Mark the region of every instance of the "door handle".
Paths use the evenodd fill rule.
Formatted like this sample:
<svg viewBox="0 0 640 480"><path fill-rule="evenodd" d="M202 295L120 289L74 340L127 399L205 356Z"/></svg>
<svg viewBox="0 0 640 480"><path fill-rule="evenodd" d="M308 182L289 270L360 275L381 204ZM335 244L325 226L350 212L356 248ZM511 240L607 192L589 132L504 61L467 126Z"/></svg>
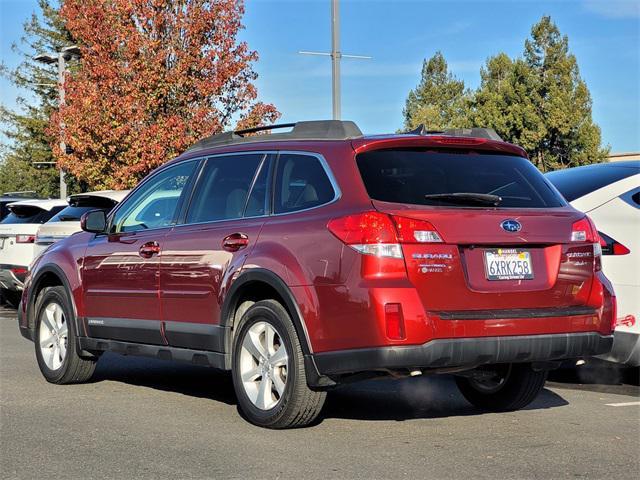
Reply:
<svg viewBox="0 0 640 480"><path fill-rule="evenodd" d="M154 241L150 241L142 245L139 249L139 255L144 258L151 258L152 256L160 253L160 246L158 242Z"/></svg>
<svg viewBox="0 0 640 480"><path fill-rule="evenodd" d="M244 248L249 244L249 238L246 234L240 233L234 233L227 236L223 239L222 245L223 249L227 251L234 252Z"/></svg>

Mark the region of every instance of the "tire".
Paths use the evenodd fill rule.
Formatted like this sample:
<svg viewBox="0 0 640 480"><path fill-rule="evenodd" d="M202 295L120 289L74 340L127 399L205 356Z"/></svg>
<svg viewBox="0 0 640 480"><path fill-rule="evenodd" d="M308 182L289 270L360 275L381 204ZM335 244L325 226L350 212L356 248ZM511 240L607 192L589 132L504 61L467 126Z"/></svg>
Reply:
<svg viewBox="0 0 640 480"><path fill-rule="evenodd" d="M469 377L456 376L456 383L463 396L473 405L483 410L497 412L512 411L521 409L530 404L538 395L545 385L548 371L534 371L528 363L488 366L485 370L497 369L499 381L490 386Z"/></svg>
<svg viewBox="0 0 640 480"><path fill-rule="evenodd" d="M281 304L274 300L264 300L255 303L243 314L237 326L233 344L232 373L234 388L237 396L239 409L245 418L257 426L275 429L302 427L314 421L320 412L326 397L326 393L311 390L307 384L302 349L293 323L288 313ZM282 347L286 349L280 354Z"/></svg>
<svg viewBox="0 0 640 480"><path fill-rule="evenodd" d="M75 318L69 297L64 287L57 286L44 289L37 299L36 306L35 334L34 341L37 361L42 374L48 382L56 384L68 384L85 382L91 378L94 372L96 364L96 359L86 359L78 356L75 327Z"/></svg>

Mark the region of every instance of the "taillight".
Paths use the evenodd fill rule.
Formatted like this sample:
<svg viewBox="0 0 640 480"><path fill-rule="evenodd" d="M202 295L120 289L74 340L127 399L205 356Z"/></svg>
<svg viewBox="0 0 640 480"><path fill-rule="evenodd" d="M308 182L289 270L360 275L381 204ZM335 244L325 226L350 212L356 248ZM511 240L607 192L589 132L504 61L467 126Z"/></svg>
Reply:
<svg viewBox="0 0 640 480"><path fill-rule="evenodd" d="M574 223L572 227L571 240L573 242L585 242L592 243L596 242L597 231L592 227L592 223L588 217L585 217L580 220Z"/></svg>
<svg viewBox="0 0 640 480"><path fill-rule="evenodd" d="M17 235L16 238L16 243L34 243L36 238L35 235Z"/></svg>
<svg viewBox="0 0 640 480"><path fill-rule="evenodd" d="M441 237L434 227L430 222L426 221L397 216L392 216L398 233L398 239L399 243L439 243L443 241Z"/></svg>
<svg viewBox="0 0 640 480"><path fill-rule="evenodd" d="M630 253L630 250L624 245L618 242L609 236L601 232L598 232L599 236L599 241L603 255L625 255Z"/></svg>
<svg viewBox="0 0 640 480"><path fill-rule="evenodd" d="M430 243L441 243L443 239L430 222L400 216L390 215L378 212L366 212L331 220L326 227L340 240L362 254L401 259L403 258L401 244Z"/></svg>
<svg viewBox="0 0 640 480"><path fill-rule="evenodd" d="M338 239L360 253L373 256L403 259L402 250L398 242L397 234L393 223L388 215L372 211L343 217L329 221L327 227Z"/></svg>
<svg viewBox="0 0 640 480"><path fill-rule="evenodd" d="M593 245L594 265L595 272L601 270L601 263L602 251L601 240L598 234L598 232L592 220L587 216L586 216L572 225L571 240L573 242L586 243L590 243Z"/></svg>

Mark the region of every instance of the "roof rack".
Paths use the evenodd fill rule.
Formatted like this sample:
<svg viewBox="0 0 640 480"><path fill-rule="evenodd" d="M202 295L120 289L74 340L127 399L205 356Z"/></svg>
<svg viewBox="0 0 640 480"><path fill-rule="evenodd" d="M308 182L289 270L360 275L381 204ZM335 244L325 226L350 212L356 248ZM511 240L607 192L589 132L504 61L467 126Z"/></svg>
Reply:
<svg viewBox="0 0 640 480"><path fill-rule="evenodd" d="M250 128L246 129L221 133L204 138L193 145L187 151L199 150L212 147L231 145L254 142L293 140L343 140L361 137L362 133L356 124L351 121L328 120L320 121L305 121ZM290 127L292 131L281 133L273 133L257 135L248 135L254 133L271 131Z"/></svg>
<svg viewBox="0 0 640 480"><path fill-rule="evenodd" d="M428 130L422 123L418 127L412 130L404 132L405 134L424 135L445 135L457 137L465 137L482 138L499 141L504 141L492 128L476 128L478 127L468 128L447 129L441 130Z"/></svg>

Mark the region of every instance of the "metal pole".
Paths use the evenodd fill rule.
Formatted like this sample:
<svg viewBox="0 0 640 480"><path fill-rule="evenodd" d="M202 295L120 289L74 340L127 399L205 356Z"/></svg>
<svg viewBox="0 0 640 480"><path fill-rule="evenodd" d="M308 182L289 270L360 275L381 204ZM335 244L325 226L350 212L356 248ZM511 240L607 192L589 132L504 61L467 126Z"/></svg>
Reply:
<svg viewBox="0 0 640 480"><path fill-rule="evenodd" d="M59 94L59 106L62 107L65 102L65 85L64 85L66 65L64 55L62 52L58 52L57 61L58 59L58 72ZM65 199L67 196L67 185L65 181L65 175L64 170L60 167L60 177L59 186L61 199ZM60 144L60 148L63 155L66 153L66 145L64 141L64 123L61 122L60 127L60 133L61 137Z"/></svg>
<svg viewBox="0 0 640 480"><path fill-rule="evenodd" d="M332 0L332 46L331 50L332 66L332 95L333 117L334 120L339 120L341 116L340 65L341 56L340 47L340 23L339 0Z"/></svg>

